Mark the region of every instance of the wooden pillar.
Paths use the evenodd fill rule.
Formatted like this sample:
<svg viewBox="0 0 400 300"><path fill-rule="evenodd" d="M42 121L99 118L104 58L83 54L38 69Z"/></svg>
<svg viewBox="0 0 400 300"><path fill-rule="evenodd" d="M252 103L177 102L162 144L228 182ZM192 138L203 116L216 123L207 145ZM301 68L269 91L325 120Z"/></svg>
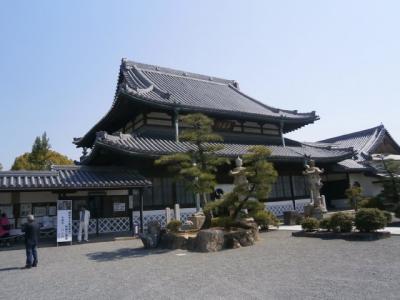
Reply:
<svg viewBox="0 0 400 300"><path fill-rule="evenodd" d="M144 232L144 228L143 213L144 197L144 188L141 188L140 191L140 205L139 203L140 209L140 232L142 233Z"/></svg>
<svg viewBox="0 0 400 300"><path fill-rule="evenodd" d="M293 177L291 173L289 177L290 179L290 188L291 196L293 204L293 207L295 211L296 209L295 197L294 192L293 181Z"/></svg>
<svg viewBox="0 0 400 300"><path fill-rule="evenodd" d="M133 231L133 215L132 217L133 209L133 191L131 187L128 191L128 210L130 226L129 225L130 231Z"/></svg>

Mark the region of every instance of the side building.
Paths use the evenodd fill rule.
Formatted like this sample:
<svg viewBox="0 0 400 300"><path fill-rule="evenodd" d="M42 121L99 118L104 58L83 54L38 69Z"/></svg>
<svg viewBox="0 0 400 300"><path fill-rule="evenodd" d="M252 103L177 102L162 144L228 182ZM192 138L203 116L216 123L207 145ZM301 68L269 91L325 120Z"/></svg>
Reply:
<svg viewBox="0 0 400 300"><path fill-rule="evenodd" d="M383 188L381 183L382 171L382 166L379 157L383 158L387 157L400 160L400 146L393 138L383 124L375 127L355 132L326 139L316 143L313 145L339 147L353 147L356 155L351 159L347 159L338 163L335 169L336 175L335 174L338 189L336 195L336 207L340 208L348 206L347 202L344 198L343 189L339 186L346 186L357 184L361 186L364 195L368 197L373 197L379 194Z"/></svg>

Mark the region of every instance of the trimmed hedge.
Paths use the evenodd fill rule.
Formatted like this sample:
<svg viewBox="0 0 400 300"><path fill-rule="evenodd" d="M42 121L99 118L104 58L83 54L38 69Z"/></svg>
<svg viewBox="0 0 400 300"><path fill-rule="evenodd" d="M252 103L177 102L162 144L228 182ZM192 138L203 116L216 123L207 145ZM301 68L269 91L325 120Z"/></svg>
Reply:
<svg viewBox="0 0 400 300"><path fill-rule="evenodd" d="M324 230L330 231L332 230L331 223L331 219L329 218L325 218L320 221L320 226L318 226L322 229L326 229Z"/></svg>
<svg viewBox="0 0 400 300"><path fill-rule="evenodd" d="M355 225L358 230L362 232L372 232L385 227L387 223L387 219L382 211L376 208L363 208L359 210L358 210L355 217Z"/></svg>
<svg viewBox="0 0 400 300"><path fill-rule="evenodd" d="M335 213L330 217L329 224L330 229L334 231L335 232L351 232L352 230L354 218L352 215L346 213L340 212L336 213Z"/></svg>
<svg viewBox="0 0 400 300"><path fill-rule="evenodd" d="M272 212L263 210L264 211L257 211L253 216L254 219L257 224L263 229L268 229L268 228L270 225L277 226L279 225L279 220Z"/></svg>
<svg viewBox="0 0 400 300"><path fill-rule="evenodd" d="M304 219L301 224L303 230L308 231L314 231L318 229L319 227L319 222L316 218L308 217Z"/></svg>

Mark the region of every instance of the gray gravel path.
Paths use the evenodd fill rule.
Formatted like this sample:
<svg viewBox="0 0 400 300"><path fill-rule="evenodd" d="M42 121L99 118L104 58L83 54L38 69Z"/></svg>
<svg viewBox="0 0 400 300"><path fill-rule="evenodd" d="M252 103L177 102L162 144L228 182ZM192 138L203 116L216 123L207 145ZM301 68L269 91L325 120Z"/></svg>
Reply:
<svg viewBox="0 0 400 300"><path fill-rule="evenodd" d="M192 299L400 299L400 236L373 242L354 242L290 237L291 232L280 231L261 234L262 241L251 247L208 254L180 251L145 251L140 248L140 241L130 240L44 248L39 249L40 265L37 269L23 270L18 269L24 262L24 250L0 251L0 299Z"/></svg>

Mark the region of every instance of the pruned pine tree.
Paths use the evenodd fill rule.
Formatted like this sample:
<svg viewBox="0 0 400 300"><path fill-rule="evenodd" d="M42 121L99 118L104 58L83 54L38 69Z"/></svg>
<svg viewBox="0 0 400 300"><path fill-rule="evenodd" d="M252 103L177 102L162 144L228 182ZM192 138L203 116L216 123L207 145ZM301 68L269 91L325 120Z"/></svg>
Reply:
<svg viewBox="0 0 400 300"><path fill-rule="evenodd" d="M264 205L262 202L266 201L274 183L278 175L272 163L268 161L271 153L267 147L263 146L254 146L248 150L248 154L244 155L243 164L245 168L243 172L247 178L248 182L236 186L231 193L226 194L223 199L208 204L205 210L217 211L218 216L230 218L231 225L247 227L240 222L242 211L247 208L249 217L260 218L267 222L275 222L276 218L264 210Z"/></svg>
<svg viewBox="0 0 400 300"><path fill-rule="evenodd" d="M223 141L222 137L212 132L213 120L202 114L197 113L187 115L182 118L182 122L187 128L182 131L179 136L180 141L186 142L189 148L188 152L168 155L163 156L156 160L156 165L166 165L170 171L174 173L177 180L182 180L188 189L201 196L203 207L207 202L207 195L213 192L217 183L216 179L217 167L225 163L229 163L229 159L216 155L217 151L224 149L222 145L217 143Z"/></svg>
<svg viewBox="0 0 400 300"><path fill-rule="evenodd" d="M377 197L384 205L389 207L389 209L395 212L396 216L400 217L400 162L393 160L386 160L382 159L382 163L385 174L382 180L383 186L383 190Z"/></svg>

